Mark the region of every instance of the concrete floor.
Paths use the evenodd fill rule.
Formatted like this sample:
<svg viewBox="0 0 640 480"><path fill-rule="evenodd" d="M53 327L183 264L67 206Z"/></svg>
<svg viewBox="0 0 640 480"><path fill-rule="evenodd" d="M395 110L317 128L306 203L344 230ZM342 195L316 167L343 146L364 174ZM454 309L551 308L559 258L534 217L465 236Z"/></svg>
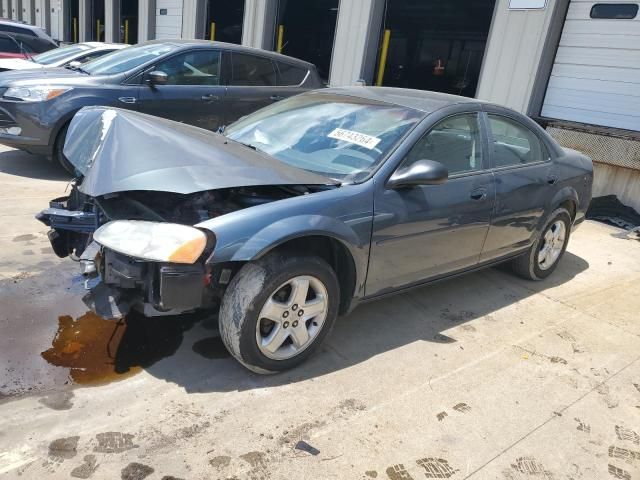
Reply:
<svg viewBox="0 0 640 480"><path fill-rule="evenodd" d="M138 320L125 327L86 315L80 299L83 290L73 262L52 256L43 227L32 216L65 190L67 177L43 159L4 149L0 158L0 478L54 479L61 478L121 479L366 479L415 480L428 478L525 480L548 479L640 479L640 242L623 238L619 229L588 221L572 238L566 255L552 278L540 283L525 282L495 268L362 307L339 321L323 350L300 369L276 376L261 377L244 370L223 351L211 319L181 318L160 322ZM300 440L314 449L295 449Z"/></svg>

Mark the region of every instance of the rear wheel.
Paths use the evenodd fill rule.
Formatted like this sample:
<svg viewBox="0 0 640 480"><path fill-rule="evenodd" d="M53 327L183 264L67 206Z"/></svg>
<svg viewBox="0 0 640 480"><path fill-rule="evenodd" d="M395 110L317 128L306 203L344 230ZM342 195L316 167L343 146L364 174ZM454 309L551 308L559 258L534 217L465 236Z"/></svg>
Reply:
<svg viewBox="0 0 640 480"><path fill-rule="evenodd" d="M325 261L317 257L270 255L258 261L246 264L234 278L225 293L220 310L219 324L222 340L232 355L246 367L257 373L272 373L293 368L308 358L320 345L332 327L337 316L339 301L338 281L334 271Z"/></svg>
<svg viewBox="0 0 640 480"><path fill-rule="evenodd" d="M53 157L54 161L58 163L69 173L74 176L76 175L75 171L75 167L67 160L63 152L64 145L69 124L66 124L59 132L54 145Z"/></svg>
<svg viewBox="0 0 640 480"><path fill-rule="evenodd" d="M529 250L524 254L511 261L512 267L515 273L523 278L531 280L540 280L546 278L556 269L559 262L566 249L569 239L571 224L571 217L568 211L564 208L558 208L551 214L550 219L545 226L540 235Z"/></svg>

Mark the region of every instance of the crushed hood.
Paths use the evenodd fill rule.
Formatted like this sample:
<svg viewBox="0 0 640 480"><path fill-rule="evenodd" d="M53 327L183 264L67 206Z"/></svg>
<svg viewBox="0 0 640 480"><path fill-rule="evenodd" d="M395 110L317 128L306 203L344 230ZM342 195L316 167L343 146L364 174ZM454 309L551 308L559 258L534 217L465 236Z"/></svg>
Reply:
<svg viewBox="0 0 640 480"><path fill-rule="evenodd" d="M140 113L108 107L85 107L77 113L70 124L63 152L67 158L84 177L79 188L81 192L94 197L111 193L136 190L161 191L188 194L206 190L264 185L324 185L337 183L330 179L283 163L270 156L230 140L219 134L184 124Z"/></svg>

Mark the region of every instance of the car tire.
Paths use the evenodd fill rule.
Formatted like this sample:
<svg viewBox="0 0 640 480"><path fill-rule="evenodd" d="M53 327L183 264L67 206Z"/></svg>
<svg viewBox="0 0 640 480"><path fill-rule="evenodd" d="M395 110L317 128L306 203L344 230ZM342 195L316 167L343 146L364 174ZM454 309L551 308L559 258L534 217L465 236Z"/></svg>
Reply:
<svg viewBox="0 0 640 480"><path fill-rule="evenodd" d="M254 372L262 374L274 373L290 369L305 361L321 344L334 325L338 311L340 293L335 272L323 259L312 256L288 256L277 254L271 254L259 260L245 264L230 283L222 300L219 317L220 335L227 349L242 365Z"/></svg>
<svg viewBox="0 0 640 480"><path fill-rule="evenodd" d="M53 155L53 159L59 164L69 173L74 176L76 176L75 168L68 160L65 156L63 152L64 145L69 124L65 124L60 131L57 136L54 146Z"/></svg>
<svg viewBox="0 0 640 480"><path fill-rule="evenodd" d="M571 223L571 217L568 211L564 208L559 208L553 211L537 239L526 253L518 257L511 261L511 266L514 272L519 276L526 279L535 281L544 279L553 273L565 252L570 237Z"/></svg>

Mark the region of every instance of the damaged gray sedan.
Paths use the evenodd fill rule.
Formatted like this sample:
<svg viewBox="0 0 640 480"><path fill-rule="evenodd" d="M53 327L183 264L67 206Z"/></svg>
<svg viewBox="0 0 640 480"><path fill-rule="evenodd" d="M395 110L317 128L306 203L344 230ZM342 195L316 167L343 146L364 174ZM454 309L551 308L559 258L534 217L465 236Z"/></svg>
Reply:
<svg viewBox="0 0 640 480"><path fill-rule="evenodd" d="M150 317L204 310L218 313L221 336L228 350L246 367L261 374L288 369L307 359L325 338L339 314L345 314L359 303L508 260L518 275L541 281L556 269L574 227L582 222L591 197L592 161L577 152L563 149L533 121L508 109L462 97L398 89L357 87L319 90L290 98L243 118L219 134L143 114L103 107L81 109L71 123L63 152L78 173L69 195L55 200L37 217L51 228L48 238L59 257L76 256L91 288L84 301L104 318L122 318L133 308Z"/></svg>

